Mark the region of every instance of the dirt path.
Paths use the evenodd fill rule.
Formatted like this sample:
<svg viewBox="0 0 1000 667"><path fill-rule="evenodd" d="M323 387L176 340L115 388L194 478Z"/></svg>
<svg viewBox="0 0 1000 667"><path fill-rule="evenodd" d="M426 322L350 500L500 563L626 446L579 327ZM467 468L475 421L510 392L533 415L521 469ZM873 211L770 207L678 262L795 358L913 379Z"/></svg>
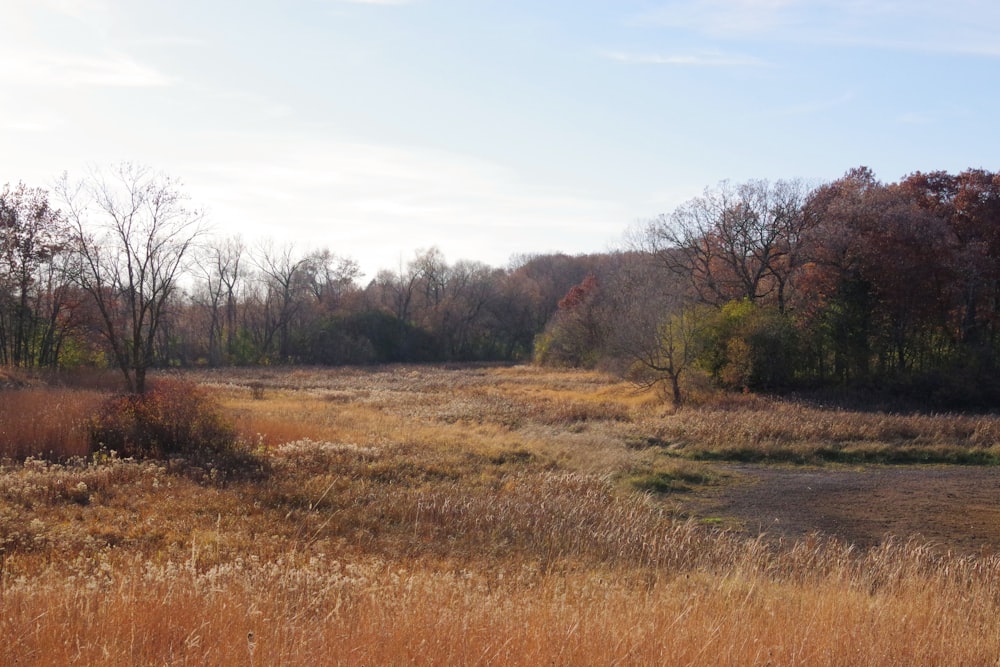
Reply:
<svg viewBox="0 0 1000 667"><path fill-rule="evenodd" d="M752 534L765 532L771 535L794 538L818 531L864 547L876 545L890 535L905 539L914 535L956 551L969 553L1000 552L1000 469L957 466L870 466L862 468L798 468L746 465L722 466L736 481L712 492L681 502L681 510L701 518L720 518L729 523L734 521Z"/></svg>

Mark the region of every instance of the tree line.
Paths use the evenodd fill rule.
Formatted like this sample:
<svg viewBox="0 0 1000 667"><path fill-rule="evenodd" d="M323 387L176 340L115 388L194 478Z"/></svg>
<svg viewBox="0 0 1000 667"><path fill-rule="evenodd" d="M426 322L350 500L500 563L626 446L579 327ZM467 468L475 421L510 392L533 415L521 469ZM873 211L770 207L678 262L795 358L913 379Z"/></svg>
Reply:
<svg viewBox="0 0 1000 667"><path fill-rule="evenodd" d="M870 388L919 396L946 407L990 406L1000 395L996 374L1000 334L1000 175L984 171L916 173L887 184L863 167L834 181L817 185L796 181L721 183L687 202L630 230L624 250L585 256L554 254L516 257L502 269L467 260L450 263L436 247L419 251L410 260L363 283L357 262L327 249L298 250L293 244L247 244L238 237L211 237L201 212L191 207L178 182L142 166L124 164L72 181L65 175L51 192L20 184L0 192L0 364L25 367L105 365L120 369L130 391L142 393L147 369L156 366L526 360L615 370L640 382L665 383L676 402L684 401L688 382L701 378L723 388L772 391L820 387Z"/></svg>
<svg viewBox="0 0 1000 667"><path fill-rule="evenodd" d="M1000 397L997 369L1000 316L1000 175L984 171L914 173L894 183L882 183L868 168L856 168L835 181L811 187L800 181L723 183L633 231L630 256L614 275L585 280L561 304L536 350L556 362L617 363L638 376L670 384L675 401L681 400L684 375L701 374L725 388L776 391L829 387L875 390L909 397L937 407L992 407Z"/></svg>
<svg viewBox="0 0 1000 667"><path fill-rule="evenodd" d="M382 270L364 285L357 262L324 248L302 250L291 243L247 243L238 237L211 237L202 213L191 206L177 181L143 166L125 163L73 180L64 175L50 192L20 184L0 191L0 365L23 367L64 367L98 364L120 369L129 391L142 393L147 370L155 366L302 364L356 364L416 361L486 361L530 359L534 337L544 327L560 298L598 264L600 257L571 257L560 254L518 257L505 269L470 261L449 262L437 248L421 250L396 270Z"/></svg>

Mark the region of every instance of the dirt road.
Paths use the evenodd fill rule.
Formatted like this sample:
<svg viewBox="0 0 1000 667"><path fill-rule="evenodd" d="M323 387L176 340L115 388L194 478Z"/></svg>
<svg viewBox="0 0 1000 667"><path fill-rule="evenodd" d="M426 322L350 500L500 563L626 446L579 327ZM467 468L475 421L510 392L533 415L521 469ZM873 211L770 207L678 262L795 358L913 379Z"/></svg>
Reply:
<svg viewBox="0 0 1000 667"><path fill-rule="evenodd" d="M721 519L728 524L736 524L752 534L767 533L774 536L794 538L818 531L866 547L878 544L889 536L900 538L918 537L954 551L972 553L1000 552L1000 468L949 466L870 466L854 468L800 468L752 465L730 465L721 467L736 479L718 490L680 502L682 511L704 519Z"/></svg>

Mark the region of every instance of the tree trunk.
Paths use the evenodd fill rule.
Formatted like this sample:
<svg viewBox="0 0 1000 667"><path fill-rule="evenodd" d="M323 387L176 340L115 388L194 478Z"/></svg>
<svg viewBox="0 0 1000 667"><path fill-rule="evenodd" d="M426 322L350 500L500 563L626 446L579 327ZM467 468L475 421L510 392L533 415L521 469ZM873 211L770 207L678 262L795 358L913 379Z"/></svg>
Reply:
<svg viewBox="0 0 1000 667"><path fill-rule="evenodd" d="M670 376L674 407L680 407L682 403L682 395L679 381L680 373L671 373Z"/></svg>

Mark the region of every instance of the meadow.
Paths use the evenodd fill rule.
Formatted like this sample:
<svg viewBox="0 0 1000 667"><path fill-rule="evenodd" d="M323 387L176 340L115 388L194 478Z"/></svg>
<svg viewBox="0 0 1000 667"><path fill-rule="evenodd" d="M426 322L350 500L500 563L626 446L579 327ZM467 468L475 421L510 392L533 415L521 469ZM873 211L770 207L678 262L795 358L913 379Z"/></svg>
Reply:
<svg viewBox="0 0 1000 667"><path fill-rule="evenodd" d="M29 381L0 393L0 665L653 665L1000 665L1000 556L988 549L969 554L904 533L863 548L826 534L787 540L688 511L688 499L720 493L740 481L727 462L783 466L995 464L1000 456L1000 419L991 416L866 413L740 394L676 411L660 396L598 373L519 366L396 366L334 369L286 368L207 370L181 374L209 391L240 432L247 454L237 462L199 459L131 460L107 450L91 454L85 424L107 394L104 388Z"/></svg>

